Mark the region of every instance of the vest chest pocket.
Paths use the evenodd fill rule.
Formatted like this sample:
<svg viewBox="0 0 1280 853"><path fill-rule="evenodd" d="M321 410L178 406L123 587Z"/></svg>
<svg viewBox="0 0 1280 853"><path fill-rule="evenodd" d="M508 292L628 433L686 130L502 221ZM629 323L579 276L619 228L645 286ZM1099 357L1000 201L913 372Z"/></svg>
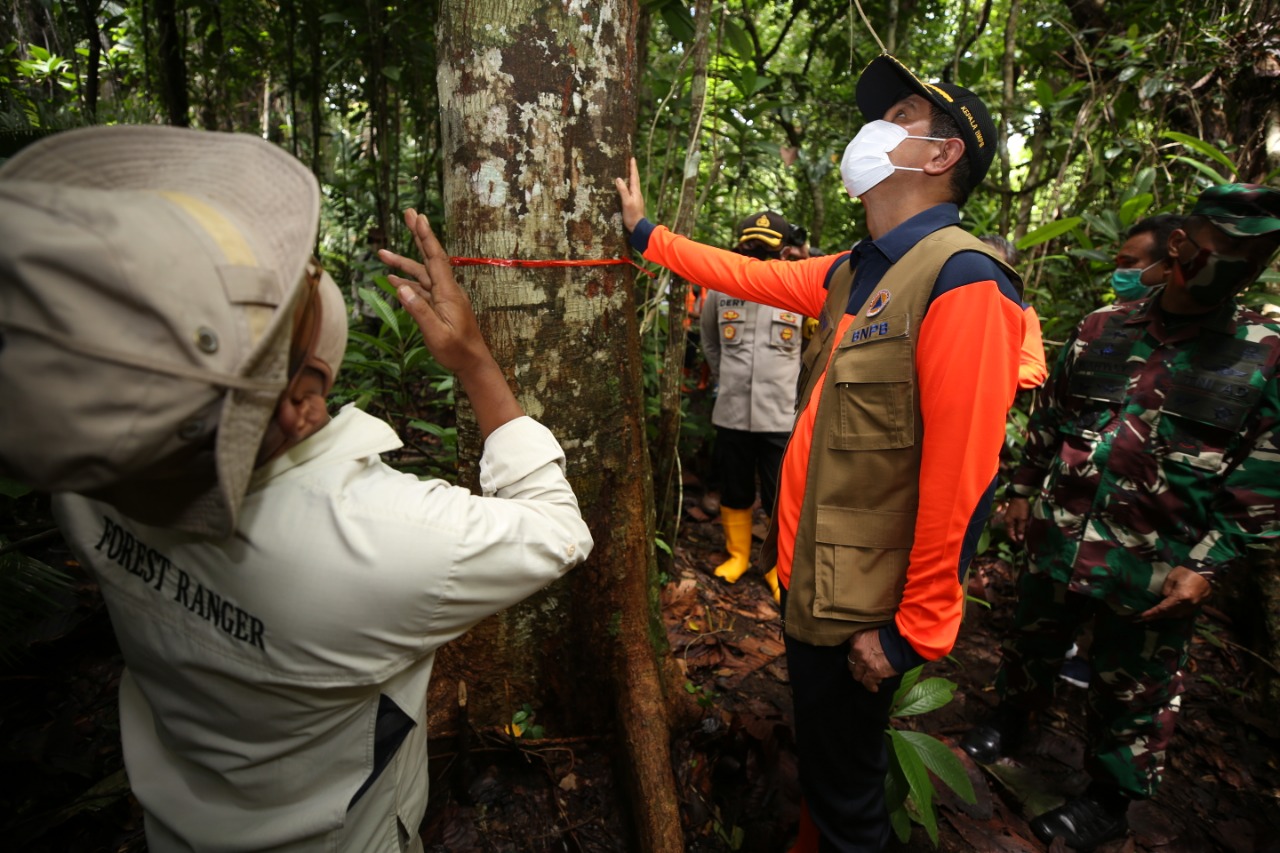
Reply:
<svg viewBox="0 0 1280 853"><path fill-rule="evenodd" d="M779 309L772 309L772 318L770 331L769 346L789 352L797 351L801 341L800 315L793 312Z"/></svg>
<svg viewBox="0 0 1280 853"><path fill-rule="evenodd" d="M850 337L841 343L835 355L826 381L832 383L830 403L838 408L829 433L829 447L840 450L873 450L909 447L915 443L914 375L911 342L904 332L896 337L857 337L871 326L891 328L890 321L853 329Z"/></svg>

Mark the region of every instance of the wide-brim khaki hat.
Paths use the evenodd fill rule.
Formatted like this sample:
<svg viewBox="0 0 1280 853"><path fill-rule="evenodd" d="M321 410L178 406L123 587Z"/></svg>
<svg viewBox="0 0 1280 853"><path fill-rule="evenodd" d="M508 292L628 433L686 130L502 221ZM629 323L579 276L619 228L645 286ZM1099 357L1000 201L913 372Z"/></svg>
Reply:
<svg viewBox="0 0 1280 853"><path fill-rule="evenodd" d="M67 131L34 144L0 166L0 425L0 473L42 490L76 492L107 501L137 521L200 534L231 535L263 436L285 384L293 309L315 241L320 205L319 185L306 167L278 147L254 136L162 127L114 126Z"/></svg>

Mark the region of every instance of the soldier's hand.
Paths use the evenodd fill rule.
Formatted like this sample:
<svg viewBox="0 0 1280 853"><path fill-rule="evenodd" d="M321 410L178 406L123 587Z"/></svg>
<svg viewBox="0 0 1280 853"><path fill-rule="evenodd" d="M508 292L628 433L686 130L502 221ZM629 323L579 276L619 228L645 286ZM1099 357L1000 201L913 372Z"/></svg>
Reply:
<svg viewBox="0 0 1280 853"><path fill-rule="evenodd" d="M1030 511L1028 498L1014 497L1009 500L1005 513L1005 521L1009 537L1014 543L1022 543L1025 539L1026 530Z"/></svg>
<svg viewBox="0 0 1280 853"><path fill-rule="evenodd" d="M856 633L849 641L850 650L847 659L848 667L854 679L858 681L870 692L878 692L880 681L898 674L889 662L883 650L879 637L879 630L871 629Z"/></svg>
<svg viewBox="0 0 1280 853"><path fill-rule="evenodd" d="M623 224L630 233L645 215L645 204L641 189L638 167L636 159L632 157L629 164L629 178L626 182L621 178L615 179L615 184L620 196L622 210Z"/></svg>
<svg viewBox="0 0 1280 853"><path fill-rule="evenodd" d="M1139 615L1137 621L1144 622L1167 618L1186 617L1194 614L1196 607L1209 597L1212 589L1209 581L1199 574L1185 567L1176 567L1167 576L1162 588L1163 600L1155 606Z"/></svg>

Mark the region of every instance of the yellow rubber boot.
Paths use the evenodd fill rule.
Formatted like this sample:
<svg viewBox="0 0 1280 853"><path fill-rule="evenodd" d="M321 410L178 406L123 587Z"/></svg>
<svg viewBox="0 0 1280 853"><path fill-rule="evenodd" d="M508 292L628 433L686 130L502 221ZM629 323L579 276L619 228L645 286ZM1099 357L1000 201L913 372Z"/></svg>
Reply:
<svg viewBox="0 0 1280 853"><path fill-rule="evenodd" d="M715 575L724 579L729 583L734 583L747 571L750 561L752 514L750 509L735 509L721 506L720 521L725 534L726 550L731 556L714 570Z"/></svg>
<svg viewBox="0 0 1280 853"><path fill-rule="evenodd" d="M775 565L764 575L764 580L771 590L775 602L780 603L781 600L777 569Z"/></svg>

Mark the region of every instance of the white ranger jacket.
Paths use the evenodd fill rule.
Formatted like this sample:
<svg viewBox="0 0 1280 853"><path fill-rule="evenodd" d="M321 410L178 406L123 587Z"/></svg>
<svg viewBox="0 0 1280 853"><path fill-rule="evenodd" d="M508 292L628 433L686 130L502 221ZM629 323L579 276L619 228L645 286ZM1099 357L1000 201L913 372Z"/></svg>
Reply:
<svg viewBox="0 0 1280 853"><path fill-rule="evenodd" d="M103 504L72 495L58 496L54 510L75 554L98 578L127 667L119 692L124 759L133 790L145 810L150 851L360 851L364 853L418 849L415 833L427 803L426 700L435 651L485 617L522 600L586 558L593 543L563 471L564 453L549 430L527 417L509 422L488 436L479 470L484 497L438 480L424 481L384 465L377 456L402 444L387 424L350 406L316 434L255 472L235 536L219 542L140 525Z"/></svg>
<svg viewBox="0 0 1280 853"><path fill-rule="evenodd" d="M755 432L790 432L794 423L797 386L800 365L802 317L793 312L735 298L709 290L701 316L702 347L713 377L719 386L712 416L712 423L719 427Z"/></svg>

